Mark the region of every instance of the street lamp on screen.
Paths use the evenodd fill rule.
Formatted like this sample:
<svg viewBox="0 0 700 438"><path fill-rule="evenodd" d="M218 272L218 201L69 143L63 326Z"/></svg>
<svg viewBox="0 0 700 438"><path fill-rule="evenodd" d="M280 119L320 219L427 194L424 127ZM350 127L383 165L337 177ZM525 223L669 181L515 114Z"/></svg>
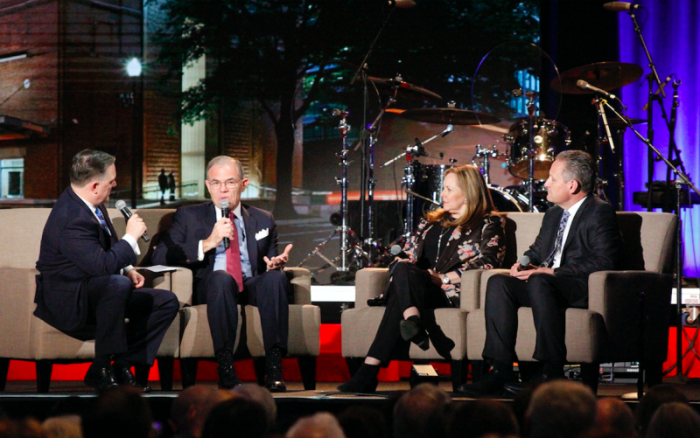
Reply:
<svg viewBox="0 0 700 438"><path fill-rule="evenodd" d="M136 77L140 76L142 71L142 67L140 61L136 58L133 58L127 62L126 70L129 77Z"/></svg>

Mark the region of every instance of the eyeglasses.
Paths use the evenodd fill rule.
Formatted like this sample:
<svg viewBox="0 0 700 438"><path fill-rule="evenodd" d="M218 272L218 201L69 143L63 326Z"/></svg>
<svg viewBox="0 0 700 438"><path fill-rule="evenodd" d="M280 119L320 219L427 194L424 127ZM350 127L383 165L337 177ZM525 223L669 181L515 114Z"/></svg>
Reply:
<svg viewBox="0 0 700 438"><path fill-rule="evenodd" d="M210 188L217 191L221 189L224 184L227 189L231 190L237 187L241 180L235 180L231 179L224 182L223 182L216 180L210 181L209 186L210 184Z"/></svg>

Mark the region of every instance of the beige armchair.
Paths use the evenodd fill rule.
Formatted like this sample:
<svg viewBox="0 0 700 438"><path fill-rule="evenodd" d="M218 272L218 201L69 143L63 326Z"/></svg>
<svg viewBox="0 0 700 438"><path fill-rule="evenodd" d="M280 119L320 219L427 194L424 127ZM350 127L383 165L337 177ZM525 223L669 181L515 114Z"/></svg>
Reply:
<svg viewBox="0 0 700 438"><path fill-rule="evenodd" d="M652 385L661 381L661 367L667 356L668 340L668 312L672 283L673 244L678 223L676 216L666 213L650 213L620 212L617 216L624 243L621 271L603 271L592 274L589 279L589 309L566 309L566 341L568 362L580 364L584 382L595 390L598 382L599 364L603 362L625 362L636 361L645 364L647 383ZM488 279L500 271L496 270L483 273L479 287L463 289L463 307L468 311L466 328L468 336L467 355L468 360L481 360L485 341L484 303ZM534 242L543 214L509 213L506 226L509 266ZM534 361L535 332L531 308L521 308L518 313L519 325L515 351L520 362Z"/></svg>
<svg viewBox="0 0 700 438"><path fill-rule="evenodd" d="M385 307L369 307L366 300L377 296L386 288L389 278L388 269L380 268L366 268L359 270L356 274L356 290L355 307L344 311L341 316L342 346L342 356L346 358L351 374L355 372L367 354L376 334L385 310ZM442 355L436 349L431 340L430 348L425 352L412 343L410 347L408 358L394 358L402 360L408 359L417 361L450 362L452 370L452 383L455 388L466 381L469 362L465 360L467 346L466 327L467 307L465 303L461 303L461 308L444 308L435 310L435 317L436 321L446 336L455 342L455 346L446 357ZM462 286L477 287L483 270L465 271L462 277Z"/></svg>
<svg viewBox="0 0 700 438"><path fill-rule="evenodd" d="M0 229L0 240L4 244L0 255L0 331L4 334L0 343L0 390L4 390L10 360L23 360L36 362L38 392L48 392L53 364L89 362L94 358L94 341L84 341L73 338L55 329L32 315L35 308L34 299L36 287L35 277L38 272L35 268L39 253L42 231L51 210L42 208L0 210L0 220L4 224ZM180 271L152 278L154 288L167 288L184 297L191 294L191 273ZM178 330L167 334L158 353L159 363L162 357L166 363L177 355L179 344ZM116 210L109 210L110 218L122 217ZM167 371L160 375L167 377Z"/></svg>
<svg viewBox="0 0 700 438"><path fill-rule="evenodd" d="M289 307L289 323L288 356L297 357L305 390L314 390L316 385L316 358L320 353L320 307L311 304L310 286L311 278L308 270L301 268L286 268L285 272L290 280L294 290L294 302ZM182 335L180 351L183 387L193 386L196 381L197 364L199 360L216 360L207 315L207 304L185 307L182 311ZM256 375L260 384L264 383L264 357L263 334L258 309L253 306L245 306L241 315L241 306L239 306L239 324L234 349L234 358L254 358Z"/></svg>

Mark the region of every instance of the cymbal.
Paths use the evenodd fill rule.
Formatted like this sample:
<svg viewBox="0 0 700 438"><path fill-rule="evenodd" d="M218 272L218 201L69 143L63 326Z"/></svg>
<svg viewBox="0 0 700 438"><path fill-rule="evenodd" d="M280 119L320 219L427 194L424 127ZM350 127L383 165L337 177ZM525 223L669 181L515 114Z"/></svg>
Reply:
<svg viewBox="0 0 700 438"><path fill-rule="evenodd" d="M369 76L368 80L375 84L382 94L388 94L393 95L396 90L397 94L397 98L418 101L441 101L442 97L438 94L421 87L414 85L404 81L398 81L394 79L384 78Z"/></svg>
<svg viewBox="0 0 700 438"><path fill-rule="evenodd" d="M401 115L401 117L416 121L446 125L446 124L465 125L493 124L500 122L500 119L487 113L453 108L426 108L422 109L412 109L404 111Z"/></svg>
<svg viewBox="0 0 700 438"><path fill-rule="evenodd" d="M641 77L643 73L643 69L636 64L616 62L600 62L581 66L564 72L550 83L552 89L558 92L566 94L589 94L593 92L579 88L576 84L578 80L583 80L591 85L607 91L619 88L634 82Z"/></svg>

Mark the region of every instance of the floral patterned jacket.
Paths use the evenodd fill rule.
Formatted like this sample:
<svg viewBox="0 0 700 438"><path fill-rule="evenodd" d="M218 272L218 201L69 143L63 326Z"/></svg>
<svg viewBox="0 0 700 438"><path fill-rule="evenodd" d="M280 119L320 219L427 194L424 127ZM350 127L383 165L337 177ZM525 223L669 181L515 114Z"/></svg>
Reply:
<svg viewBox="0 0 700 438"><path fill-rule="evenodd" d="M506 252L505 243L505 221L499 215L488 215L483 218L483 226L471 230L458 227L453 231L443 252L438 260L434 270L442 274L453 272L460 276L465 270L474 269L489 269L500 268ZM406 243L403 249L412 263L416 263L423 250L424 239L430 229L435 226L440 227L439 223L428 223L424 218L418 226L417 230ZM450 284L441 286L449 298L460 293L460 284Z"/></svg>

